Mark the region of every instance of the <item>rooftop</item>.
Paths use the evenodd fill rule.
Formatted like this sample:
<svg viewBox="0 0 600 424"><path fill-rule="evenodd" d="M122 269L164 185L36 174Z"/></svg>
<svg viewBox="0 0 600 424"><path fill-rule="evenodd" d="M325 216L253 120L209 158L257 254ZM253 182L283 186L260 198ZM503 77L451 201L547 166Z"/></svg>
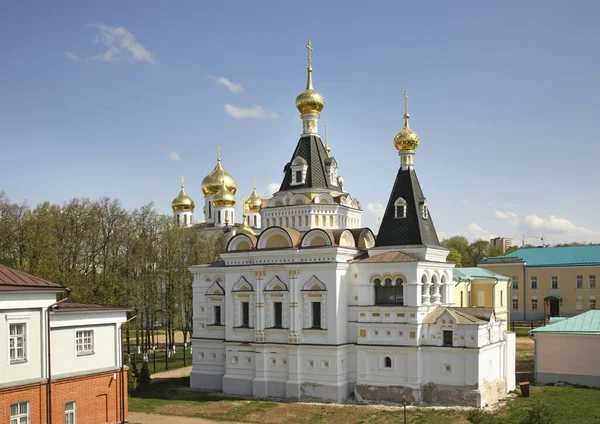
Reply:
<svg viewBox="0 0 600 424"><path fill-rule="evenodd" d="M491 263L520 260L524 261L528 267L574 266L589 265L600 265L600 244L593 246L578 246L556 247L522 248L504 256L491 257L483 259L482 263Z"/></svg>
<svg viewBox="0 0 600 424"><path fill-rule="evenodd" d="M535 336L536 333L552 333L559 334L563 333L568 334L595 334L600 335L600 310L590 310L590 311L538 328L529 331L529 334Z"/></svg>
<svg viewBox="0 0 600 424"><path fill-rule="evenodd" d="M0 291L40 290L45 290L62 291L66 289L59 284L34 276L19 270L14 269L4 265L0 265Z"/></svg>
<svg viewBox="0 0 600 424"><path fill-rule="evenodd" d="M481 279L489 280L487 279L509 280L509 278L505 276L496 273L482 268L476 267L467 267L463 268L454 268L453 273L453 279L468 280L470 281L475 280L483 280Z"/></svg>
<svg viewBox="0 0 600 424"><path fill-rule="evenodd" d="M133 309L128 307L118 306L108 306L92 304L84 304L78 303L64 302L57 305L54 310L58 312L94 312L117 311L132 311Z"/></svg>

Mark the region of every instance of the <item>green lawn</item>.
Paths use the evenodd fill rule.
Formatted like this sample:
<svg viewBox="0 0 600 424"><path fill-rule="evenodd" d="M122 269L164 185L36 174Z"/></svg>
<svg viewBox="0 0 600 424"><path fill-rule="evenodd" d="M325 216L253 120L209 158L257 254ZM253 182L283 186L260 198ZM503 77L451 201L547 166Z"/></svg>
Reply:
<svg viewBox="0 0 600 424"><path fill-rule="evenodd" d="M175 416L199 417L219 421L234 421L265 424L282 422L291 423L334 423L344 424L373 422L386 424L403 423L402 409L358 405L308 404L289 402L259 401L224 396L217 394L187 390L189 377L152 383L148 389L139 391L130 397L129 407L131 411L143 412ZM518 424L525 415L528 408L535 402L541 402L553 415L557 424L563 423L574 424L600 423L600 390L557 387L531 387L531 398L517 398L493 414L492 423ZM407 422L411 424L466 424L467 409L457 409L408 408L407 413Z"/></svg>
<svg viewBox="0 0 600 424"><path fill-rule="evenodd" d="M156 351L156 361L154 361L154 355L151 351L148 355L148 361L149 369L151 374L162 372L167 370L167 365L165 362L165 351ZM177 350L175 355L168 359L168 370L172 370L184 367L184 349L182 348ZM132 354L130 360L131 365L133 368L134 362L139 372L143 363L143 355L139 354ZM192 366L192 355L188 352L186 352L186 361L185 366ZM127 361L127 356L125 356L125 357Z"/></svg>

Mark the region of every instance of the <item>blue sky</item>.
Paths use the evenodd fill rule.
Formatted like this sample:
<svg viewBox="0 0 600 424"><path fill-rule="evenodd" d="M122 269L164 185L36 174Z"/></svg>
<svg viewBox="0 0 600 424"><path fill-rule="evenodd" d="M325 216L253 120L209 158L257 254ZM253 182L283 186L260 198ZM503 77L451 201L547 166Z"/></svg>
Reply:
<svg viewBox="0 0 600 424"><path fill-rule="evenodd" d="M13 200L34 205L45 200L61 203L75 197L115 196L130 210L152 201L161 213L170 213L170 201L178 194L180 174L185 174L187 191L199 206L195 216L201 217L201 180L215 165L217 144L221 146L223 165L237 180L240 195L250 193L254 176L262 195L280 181L302 130L294 98L304 89L306 74L306 40L312 40L315 88L325 95L330 144L348 190L364 206L363 224L375 228L391 189L399 163L392 139L403 126L403 90L409 90L411 126L422 139L416 157L416 168L440 237L463 233L470 239L491 236L545 236L548 242L600 241L598 182L600 178L597 120L600 109L600 32L597 28L600 3L591 1L419 2L174 2L0 2L0 188Z"/></svg>

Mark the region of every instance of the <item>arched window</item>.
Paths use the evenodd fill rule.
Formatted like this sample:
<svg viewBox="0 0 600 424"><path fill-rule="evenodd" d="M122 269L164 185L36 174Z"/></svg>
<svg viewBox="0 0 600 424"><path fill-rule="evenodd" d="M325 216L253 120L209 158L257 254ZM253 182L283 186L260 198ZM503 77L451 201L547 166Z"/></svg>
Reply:
<svg viewBox="0 0 600 424"><path fill-rule="evenodd" d="M422 294L423 296L427 293L426 289L427 291L426 285L428 281L426 275L423 275L422 278Z"/></svg>
<svg viewBox="0 0 600 424"><path fill-rule="evenodd" d="M394 206L395 214L395 218L405 218L406 216L406 205L407 205L406 201L402 198L399 198L395 201Z"/></svg>
<svg viewBox="0 0 600 424"><path fill-rule="evenodd" d="M385 357L384 364L385 368L391 368L392 366L392 361L390 357Z"/></svg>
<svg viewBox="0 0 600 424"><path fill-rule="evenodd" d="M219 209L218 214L218 223L220 224L222 222L221 219L221 212Z"/></svg>
<svg viewBox="0 0 600 424"><path fill-rule="evenodd" d="M375 305L404 305L403 292L403 284L404 282L402 278L397 278L394 285L391 278L386 278L383 283L379 278L374 279L375 291Z"/></svg>
<svg viewBox="0 0 600 424"><path fill-rule="evenodd" d="M187 215L184 214L184 225L187 225Z"/></svg>
<svg viewBox="0 0 600 424"><path fill-rule="evenodd" d="M430 292L430 297L432 301L438 287L437 286L437 277L434 275L433 274L430 289L429 294Z"/></svg>
<svg viewBox="0 0 600 424"><path fill-rule="evenodd" d="M440 302L443 303L447 303L446 301L445 288L446 282L446 278L444 274L441 278L440 295Z"/></svg>

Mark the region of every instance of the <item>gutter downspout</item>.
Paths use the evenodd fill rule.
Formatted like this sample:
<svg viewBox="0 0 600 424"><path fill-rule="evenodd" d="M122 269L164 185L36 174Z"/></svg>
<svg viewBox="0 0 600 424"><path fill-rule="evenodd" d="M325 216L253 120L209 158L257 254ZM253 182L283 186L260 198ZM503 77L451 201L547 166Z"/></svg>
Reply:
<svg viewBox="0 0 600 424"><path fill-rule="evenodd" d="M512 293L512 279L511 277L508 281L507 286L507 316L508 326L507 331L510 331L510 313L512 306L512 295L509 295L509 293Z"/></svg>
<svg viewBox="0 0 600 424"><path fill-rule="evenodd" d="M123 322L119 327L119 336L121 355L121 420L121 424L126 424L125 417L125 408L124 404L125 398L125 392L126 388L124 380L124 360L123 356L122 335L122 327L130 322L136 318L137 318L137 313L135 316Z"/></svg>
<svg viewBox="0 0 600 424"><path fill-rule="evenodd" d="M48 307L46 312L47 316L47 368L48 372L47 389L47 423L52 424L52 390L51 383L52 385L51 362L51 335L50 314L51 310L61 303L69 299L69 289L67 289L67 297L59 301L54 303Z"/></svg>
<svg viewBox="0 0 600 424"><path fill-rule="evenodd" d="M528 331L528 337L532 340L534 341L534 382L537 381L537 344L534 336L532 336Z"/></svg>
<svg viewBox="0 0 600 424"><path fill-rule="evenodd" d="M526 277L526 264L524 261L523 266L523 305L524 313L523 320L526 321L526 309L527 305L526 298L526 284L527 286Z"/></svg>

